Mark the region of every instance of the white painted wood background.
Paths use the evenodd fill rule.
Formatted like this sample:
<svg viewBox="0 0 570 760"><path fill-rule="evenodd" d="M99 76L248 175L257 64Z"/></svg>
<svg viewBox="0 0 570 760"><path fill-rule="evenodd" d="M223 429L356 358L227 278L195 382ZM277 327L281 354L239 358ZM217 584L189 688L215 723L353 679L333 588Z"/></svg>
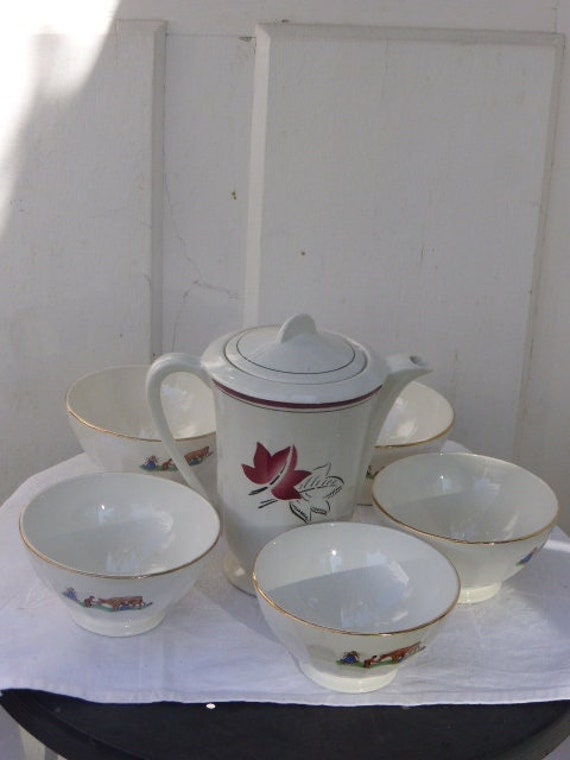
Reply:
<svg viewBox="0 0 570 760"><path fill-rule="evenodd" d="M154 75L162 70L164 30L163 24L140 22L116 25L110 33L84 38L52 33L16 36L0 45L2 90L0 123L2 158L0 249L0 338L2 349L2 371L0 377L0 493L4 499L25 477L78 451L76 443L70 435L64 409L64 393L72 378L107 365L148 361L153 321L159 325L160 315L154 315L151 294L157 288L156 257L161 251L162 193L153 185L163 177L155 156L162 157L162 119L155 125L154 114L162 111L163 76L158 87Z"/></svg>
<svg viewBox="0 0 570 760"><path fill-rule="evenodd" d="M259 319L280 319L297 309L311 310L322 324L370 342L383 351L419 351L435 365L430 382L451 398L457 409L456 437L473 449L522 462L552 483L561 498L564 526L570 529L569 406L569 283L570 113L568 61L561 48L570 28L570 0L549 4L533 0L482 1L390 0L332 3L325 0L235 3L230 0L102 2L83 4L97 10L97 22L77 33L74 14L41 9L17 27L23 87L13 89L15 49L5 53L2 80L11 93L0 120L2 158L0 320L4 365L0 383L2 498L28 475L78 451L63 412L64 390L79 374L104 365L141 361L168 349L200 352L214 336Z"/></svg>
<svg viewBox="0 0 570 760"><path fill-rule="evenodd" d="M429 381L447 395L457 411L455 436L473 449L497 455L513 450L531 318L532 299L538 268L536 249L541 230L545 158L550 153L551 105L555 99L561 38L556 35L279 24L258 28L257 43L245 312L248 323L283 321L291 311L311 309L321 324L356 335L381 352L422 354L435 368Z"/></svg>

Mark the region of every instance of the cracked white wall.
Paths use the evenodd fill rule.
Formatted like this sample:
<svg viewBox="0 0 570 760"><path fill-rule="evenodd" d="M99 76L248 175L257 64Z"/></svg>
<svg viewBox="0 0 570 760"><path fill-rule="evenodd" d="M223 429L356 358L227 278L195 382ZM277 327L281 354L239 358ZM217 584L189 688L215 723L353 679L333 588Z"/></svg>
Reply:
<svg viewBox="0 0 570 760"><path fill-rule="evenodd" d="M168 38L165 140L165 163L166 179L164 221L164 315L163 350L183 350L198 353L216 336L240 328L242 323L248 187L250 126L254 55L251 39L219 37L190 37L174 35Z"/></svg>

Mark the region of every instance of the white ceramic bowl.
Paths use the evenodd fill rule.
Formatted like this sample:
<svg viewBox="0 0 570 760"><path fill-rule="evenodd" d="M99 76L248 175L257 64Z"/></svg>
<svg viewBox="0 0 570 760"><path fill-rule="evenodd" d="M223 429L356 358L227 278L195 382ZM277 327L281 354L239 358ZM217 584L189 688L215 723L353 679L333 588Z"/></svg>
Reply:
<svg viewBox="0 0 570 760"><path fill-rule="evenodd" d="M420 453L439 452L450 435L455 420L454 409L448 400L434 389L417 381L412 381L403 390L396 400L380 431L368 469L359 500L362 504L370 504L372 500L371 494L372 482L377 473L388 464L399 459Z"/></svg>
<svg viewBox="0 0 570 760"><path fill-rule="evenodd" d="M373 486L373 498L382 522L428 541L448 557L457 568L462 584L460 602L479 602L490 598L498 592L503 582L523 568L542 547L556 522L559 508L556 496L550 487L535 475L512 463L471 453L420 454L391 464L376 476Z"/></svg>
<svg viewBox="0 0 570 760"><path fill-rule="evenodd" d="M132 365L107 368L84 376L73 383L66 394L65 404L70 424L83 449L98 466L107 471L142 472L161 475L168 479L182 480L173 462L156 431L146 399L145 382L149 365ZM164 382L161 390L166 416L181 452L200 478L211 475L210 470L215 470L214 458L215 448L215 417L213 393L200 379L187 373L175 373Z"/></svg>
<svg viewBox="0 0 570 760"><path fill-rule="evenodd" d="M425 648L456 603L460 588L458 576L450 562L428 544L402 532L370 524L341 522L335 523L316 523L287 531L269 542L258 554L254 567L253 582L263 615L276 637L284 644L307 677L332 690L354 693L372 691L384 686L392 680L400 663L415 656Z"/></svg>
<svg viewBox="0 0 570 760"><path fill-rule="evenodd" d="M216 511L204 498L184 485L146 475L129 473L94 473L59 482L36 496L23 509L20 516L20 534L37 574L50 586L78 625L93 632L110 636L128 636L149 630L159 624L167 611L188 593L197 579L220 533L220 522Z"/></svg>

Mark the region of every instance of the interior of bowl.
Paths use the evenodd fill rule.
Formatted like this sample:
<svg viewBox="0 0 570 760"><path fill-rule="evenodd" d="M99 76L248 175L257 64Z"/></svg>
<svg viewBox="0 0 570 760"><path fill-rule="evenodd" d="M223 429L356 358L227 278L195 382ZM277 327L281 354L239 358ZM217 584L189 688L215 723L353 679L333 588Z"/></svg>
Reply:
<svg viewBox="0 0 570 760"><path fill-rule="evenodd" d="M459 582L455 570L449 561L427 544L401 532L386 528L355 523L320 523L287 531L267 544L258 555L254 570L254 583L261 594L273 605L282 611L303 621L339 631L359 633L390 633L417 628L438 619L452 608L459 592Z"/></svg>
<svg viewBox="0 0 570 760"><path fill-rule="evenodd" d="M192 563L209 551L216 542L220 531L219 519L213 507L197 493L180 484L144 475L124 473L98 473L62 481L36 496L22 511L20 521L21 536L28 548L43 558L73 570L96 575L130 577L165 573Z"/></svg>
<svg viewBox="0 0 570 760"><path fill-rule="evenodd" d="M396 400L383 426L377 441L377 446L394 446L425 442L449 433L454 423L454 411L448 400L432 388L416 381L412 381L403 390Z"/></svg>
<svg viewBox="0 0 570 760"><path fill-rule="evenodd" d="M375 504L392 519L424 533L466 542L503 542L525 538L543 530L555 522L558 512L557 498L551 488L535 475L512 463L469 453L446 453L442 454L422 454L401 460L389 465L377 475L373 485L373 499Z"/></svg>
<svg viewBox="0 0 570 760"><path fill-rule="evenodd" d="M86 424L104 432L145 440L159 440L151 415L146 396L145 384L148 365L133 365L129 366L107 368L80 378L68 390L66 398L67 412ZM175 439L191 438L215 432L215 415L212 391L196 376L183 372L170 375L163 383L161 392L165 413Z"/></svg>

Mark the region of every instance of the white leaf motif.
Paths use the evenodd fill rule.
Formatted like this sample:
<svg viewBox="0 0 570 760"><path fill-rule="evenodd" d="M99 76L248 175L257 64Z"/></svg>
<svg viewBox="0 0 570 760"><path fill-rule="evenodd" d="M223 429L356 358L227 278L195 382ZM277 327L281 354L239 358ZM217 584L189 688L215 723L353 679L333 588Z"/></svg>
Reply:
<svg viewBox="0 0 570 760"><path fill-rule="evenodd" d="M342 478L330 474L331 465L328 463L317 468L298 485L297 489L302 498L289 501L289 505L292 512L306 523L311 522L313 515L326 516L330 511L330 500L342 489L344 482Z"/></svg>

